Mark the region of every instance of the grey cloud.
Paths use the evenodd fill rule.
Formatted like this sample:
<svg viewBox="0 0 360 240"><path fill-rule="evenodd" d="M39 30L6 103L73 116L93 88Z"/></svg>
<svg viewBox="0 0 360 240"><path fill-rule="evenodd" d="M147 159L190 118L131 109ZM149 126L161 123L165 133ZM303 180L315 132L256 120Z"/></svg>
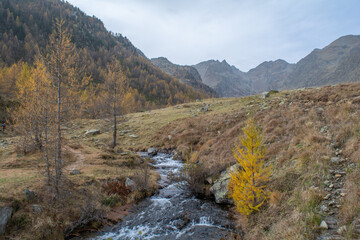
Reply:
<svg viewBox="0 0 360 240"><path fill-rule="evenodd" d="M126 36L149 57L165 56L175 63L182 64L195 64L201 61L211 59L225 59L230 63L245 71L264 61L281 58L291 62L296 62L315 48L321 48L342 35L349 34L359 34L360 16L354 9L359 9L360 3L355 0L349 1L323 0L290 0L286 1L274 0L263 1L257 0L184 0L180 1L162 0L70 0L71 3L79 7L89 15L94 15L102 19L108 29L114 32L119 32Z"/></svg>

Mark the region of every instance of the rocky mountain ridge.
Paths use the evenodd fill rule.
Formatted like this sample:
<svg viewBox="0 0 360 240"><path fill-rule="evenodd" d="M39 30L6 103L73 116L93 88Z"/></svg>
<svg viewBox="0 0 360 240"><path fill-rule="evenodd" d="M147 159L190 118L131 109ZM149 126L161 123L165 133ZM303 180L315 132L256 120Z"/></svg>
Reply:
<svg viewBox="0 0 360 240"><path fill-rule="evenodd" d="M198 72L194 67L190 66L183 66L174 64L164 57L160 57L158 58L154 58L150 59L151 63L155 66L159 68L166 73L178 79L183 83L189 86L190 86L196 90L209 95L209 96L216 97L217 95L215 91L210 87L202 82L202 78Z"/></svg>
<svg viewBox="0 0 360 240"><path fill-rule="evenodd" d="M199 74L203 83L214 89L220 97L235 97L251 95L271 90L286 90L307 87L313 87L360 81L360 36L354 35L349 35L341 37L322 49L316 49L295 64L289 63L284 60L280 59L273 61L268 61L264 62L247 72L243 72L225 61L210 60L199 63L193 66L197 70L198 74L193 72L194 76ZM168 73L174 76L172 72L166 72ZM161 66L157 66L163 70Z"/></svg>

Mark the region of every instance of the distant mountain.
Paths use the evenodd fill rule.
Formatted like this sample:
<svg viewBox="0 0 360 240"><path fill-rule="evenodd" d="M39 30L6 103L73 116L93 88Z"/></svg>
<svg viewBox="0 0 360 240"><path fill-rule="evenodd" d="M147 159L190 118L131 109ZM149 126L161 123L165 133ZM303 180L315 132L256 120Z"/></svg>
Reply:
<svg viewBox="0 0 360 240"><path fill-rule="evenodd" d="M295 66L295 67L280 89L288 89L319 86L349 82L356 82L360 81L360 36L349 35L341 37L322 49L315 49L308 55L299 61Z"/></svg>
<svg viewBox="0 0 360 240"><path fill-rule="evenodd" d="M191 87L200 92L208 94L209 96L216 97L217 95L215 91L210 87L206 85L202 82L201 76L195 68L191 66L182 66L174 64L168 60L169 59L162 57L158 57L160 58L152 58L151 61L152 64L168 74L169 74L178 79L183 83Z"/></svg>
<svg viewBox="0 0 360 240"><path fill-rule="evenodd" d="M194 66L200 74L203 82L204 83L215 90L221 97L233 97L244 96L253 94L251 83L246 77L246 74L235 67L230 65L224 60L221 62L214 60L210 60L194 65Z"/></svg>
<svg viewBox="0 0 360 240"><path fill-rule="evenodd" d="M274 61L264 62L247 72L242 72L235 67L228 64L225 60L221 62L214 60L207 61L194 65L200 74L203 82L204 83L215 90L221 97L234 97L255 94L274 89L275 90L293 89L307 87L312 87L351 82L360 82L360 36L349 35L341 37L322 49L315 49L308 55L295 64L291 64L281 59Z"/></svg>
<svg viewBox="0 0 360 240"><path fill-rule="evenodd" d="M251 69L250 71L246 73L246 78L248 78L252 84L252 89L254 93L259 93L270 90L275 89L281 89L284 85L284 83L295 67L295 64L291 64L283 60L280 59L275 61L270 61L264 62L255 68Z"/></svg>

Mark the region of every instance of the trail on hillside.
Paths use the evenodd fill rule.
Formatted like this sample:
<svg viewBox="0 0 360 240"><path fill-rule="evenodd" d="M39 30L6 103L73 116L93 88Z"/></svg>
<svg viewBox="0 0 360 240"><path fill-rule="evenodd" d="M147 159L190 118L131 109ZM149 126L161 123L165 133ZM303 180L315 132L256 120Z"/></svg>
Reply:
<svg viewBox="0 0 360 240"><path fill-rule="evenodd" d="M65 170L69 171L76 170L74 169L78 170L84 166L85 164L84 162L85 158L84 154L79 149L75 149L69 146L66 146L65 149L75 155L76 159L76 161L74 163L70 164L65 167Z"/></svg>
<svg viewBox="0 0 360 240"><path fill-rule="evenodd" d="M351 161L342 155L343 149L340 147L336 147L333 140L334 136L330 134L328 126L324 125L321 131L325 137L331 139L331 145L335 152L335 156L330 157L329 171L328 169L329 174L327 178L324 182L326 193L321 205L320 211L323 218L320 226L321 232L317 240L341 240L345 239L344 234L347 230L345 226L342 226L339 220L339 210L343 203L343 199L346 195L347 191L345 188L345 183L347 171L346 171ZM322 122L326 125L326 121L324 117L320 111L319 115ZM360 239L360 234L357 237L356 239ZM353 233L356 235L356 232Z"/></svg>

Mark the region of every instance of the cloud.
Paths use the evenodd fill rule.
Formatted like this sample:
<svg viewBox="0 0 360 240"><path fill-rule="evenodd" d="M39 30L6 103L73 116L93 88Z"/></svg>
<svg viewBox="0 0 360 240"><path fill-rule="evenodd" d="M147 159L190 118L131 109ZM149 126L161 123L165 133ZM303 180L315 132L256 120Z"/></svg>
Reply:
<svg viewBox="0 0 360 240"><path fill-rule="evenodd" d="M323 47L342 35L349 34L359 34L360 28L360 16L356 11L360 6L360 2L356 1L316 0L289 0L285 1L275 0L262 1L258 0L191 0L174 1L164 0L70 0L69 2L77 6L88 14L98 16L109 30L120 33L128 37L136 47L140 49L149 57L165 56L175 63L180 64L195 64L201 61L212 59L226 60L244 71L254 67L264 61L281 58L291 62L296 62L309 53L312 49Z"/></svg>

